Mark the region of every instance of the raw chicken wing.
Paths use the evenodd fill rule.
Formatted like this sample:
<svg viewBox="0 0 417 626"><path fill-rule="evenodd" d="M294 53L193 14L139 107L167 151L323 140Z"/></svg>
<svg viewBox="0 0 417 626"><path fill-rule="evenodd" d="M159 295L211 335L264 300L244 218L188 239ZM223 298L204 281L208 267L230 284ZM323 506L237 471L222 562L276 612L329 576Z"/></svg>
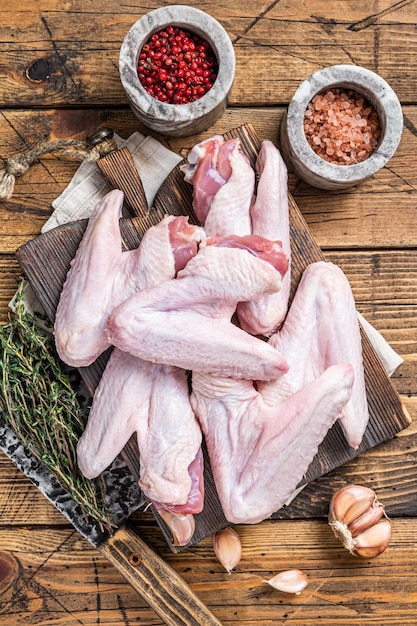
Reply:
<svg viewBox="0 0 417 626"><path fill-rule="evenodd" d="M286 360L275 348L238 328L230 322L238 301L258 299L265 293L272 293L280 288L282 275L287 267L286 255L280 250L281 272L268 262L250 252L250 237L247 237L247 249L224 247L220 245L207 245L200 248L199 252L178 275L177 279L133 295L116 308L108 319L108 340L121 349L153 362L174 365L190 370L208 372L240 378L268 380L281 376L287 369ZM265 248L272 242L265 242Z"/></svg>
<svg viewBox="0 0 417 626"><path fill-rule="evenodd" d="M192 483L189 468L201 453L201 431L190 405L187 375L184 370L164 365L156 365L115 349L106 367L95 395L86 428L79 442L77 451L79 468L88 479L99 475L118 455L133 433L137 433L137 440L140 457L140 485L148 498L162 504L169 509L172 504L177 506L175 512L190 513L200 512L203 507L203 498L198 479L190 503L189 499Z"/></svg>
<svg viewBox="0 0 417 626"><path fill-rule="evenodd" d="M219 135L215 136L194 146L188 156L188 162L182 168L185 180L193 184L193 206L197 217L204 228L207 236L247 235L251 233L250 206L254 190L255 174L247 157L240 148L240 139L232 139L225 141L223 137Z"/></svg>
<svg viewBox="0 0 417 626"><path fill-rule="evenodd" d="M218 495L226 518L233 523L258 523L283 506L298 485L315 455L319 445L349 399L353 382L353 370L349 364L330 367L317 379L277 406L268 406L250 381L218 377L209 374L193 373L192 403L204 433Z"/></svg>
<svg viewBox="0 0 417 626"><path fill-rule="evenodd" d="M140 457L140 484L147 497L155 502L159 509L168 509L190 522L189 514L200 512L203 507L203 468L201 448L201 431L190 405L187 372L178 368L150 363L114 348L94 396L87 425L78 445L78 463L83 473L89 478L95 477L105 469L122 449L133 433L136 433ZM173 278L197 252L197 242L201 237L200 228L187 224L187 218L166 216L158 225L150 228L142 239L137 257L138 269L137 289L144 289ZM170 519L178 525L178 521L173 514Z"/></svg>
<svg viewBox="0 0 417 626"><path fill-rule="evenodd" d="M266 383L260 382L258 387L265 401L271 406L275 406L321 375L328 366L343 363L352 363L355 379L351 398L343 410L341 421L348 443L355 449L360 445L369 417L364 377L360 331L354 299L348 282L342 270L334 264L326 262L317 262L308 266L302 277L282 330L271 337L269 342L287 357L290 367L288 373L279 379Z"/></svg>
<svg viewBox="0 0 417 626"><path fill-rule="evenodd" d="M89 220L86 230L66 278L57 308L54 331L57 350L61 359L68 364L76 367L89 365L110 346L105 329L108 316L112 309L133 293L154 283L152 278L156 271L165 275L166 279L174 277L176 270L171 246L162 256L160 252L170 235L169 230L162 228L154 233L147 244L139 246L136 250L122 251L122 243L119 225L123 201L123 192L113 189L96 208ZM183 268L190 255L197 252L197 244L203 234L200 228L187 225L195 233L191 239L187 236L188 251L183 247L179 269ZM173 224L172 215L164 219ZM179 237L178 228L172 236ZM146 232L142 242L148 237Z"/></svg>
<svg viewBox="0 0 417 626"><path fill-rule="evenodd" d="M249 302L239 303L237 307L237 313L241 327L253 334L271 335L283 321L287 313L291 282L290 261L291 257L287 178L287 168L278 150L271 141L263 141L259 153L256 163L256 170L259 176L257 191L250 210L252 225L252 233L273 240L280 240L289 261L289 268L282 281L280 292L265 295L258 300Z"/></svg>

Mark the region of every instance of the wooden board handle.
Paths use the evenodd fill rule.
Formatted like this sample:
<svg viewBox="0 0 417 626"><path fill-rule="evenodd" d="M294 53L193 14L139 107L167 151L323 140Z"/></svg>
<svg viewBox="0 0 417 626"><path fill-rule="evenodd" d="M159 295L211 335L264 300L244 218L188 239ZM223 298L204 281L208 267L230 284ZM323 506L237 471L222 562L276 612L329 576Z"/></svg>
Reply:
<svg viewBox="0 0 417 626"><path fill-rule="evenodd" d="M122 148L108 154L97 161L97 164L106 181L115 189L123 190L125 203L129 209L132 217L146 217L149 211L143 185L139 174L130 152L127 148Z"/></svg>
<svg viewBox="0 0 417 626"><path fill-rule="evenodd" d="M142 596L165 623L169 626L223 626L208 609L198 598L177 572L160 557L141 539L133 531L126 527L120 527L115 534L99 546L100 551L119 571L136 591Z"/></svg>

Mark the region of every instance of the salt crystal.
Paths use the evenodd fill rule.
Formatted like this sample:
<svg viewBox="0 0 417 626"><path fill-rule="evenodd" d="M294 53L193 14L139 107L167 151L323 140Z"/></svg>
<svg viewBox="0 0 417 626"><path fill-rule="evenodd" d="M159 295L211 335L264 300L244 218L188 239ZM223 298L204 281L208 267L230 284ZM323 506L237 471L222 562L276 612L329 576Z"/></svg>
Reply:
<svg viewBox="0 0 417 626"><path fill-rule="evenodd" d="M346 90L335 88L324 93L318 94L307 105L304 118L304 128L306 139L319 156L332 163L347 164L364 160L374 148L380 135L378 115L374 109L365 101L363 97L352 90Z"/></svg>
<svg viewBox="0 0 417 626"><path fill-rule="evenodd" d="M322 105L322 100L319 98L318 97L314 104L314 107L316 111L320 110Z"/></svg>

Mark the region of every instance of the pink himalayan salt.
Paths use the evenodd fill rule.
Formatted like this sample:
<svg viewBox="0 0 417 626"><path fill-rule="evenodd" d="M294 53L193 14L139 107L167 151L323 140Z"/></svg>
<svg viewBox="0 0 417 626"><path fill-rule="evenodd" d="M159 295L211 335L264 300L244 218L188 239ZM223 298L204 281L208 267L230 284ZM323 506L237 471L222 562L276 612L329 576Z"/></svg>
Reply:
<svg viewBox="0 0 417 626"><path fill-rule="evenodd" d="M307 106L304 116L304 130L307 141L316 154L330 163L342 165L347 165L363 161L376 149L380 135L380 125L378 116L375 110L361 95L354 91L335 88L316 95Z"/></svg>

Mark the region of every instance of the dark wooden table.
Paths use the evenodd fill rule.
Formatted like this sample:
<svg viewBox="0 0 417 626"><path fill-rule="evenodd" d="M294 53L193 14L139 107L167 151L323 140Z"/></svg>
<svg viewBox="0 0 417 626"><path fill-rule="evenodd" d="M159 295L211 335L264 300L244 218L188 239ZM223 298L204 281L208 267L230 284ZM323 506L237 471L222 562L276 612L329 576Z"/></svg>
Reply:
<svg viewBox="0 0 417 626"><path fill-rule="evenodd" d="M151 515L135 514L133 521L138 531L186 580L222 623L232 626L301 625L415 625L417 608L417 492L416 373L417 309L416 194L417 106L417 1L382 0L368 3L339 0L252 2L193 2L219 20L230 34L236 53L237 73L227 110L215 126L200 135L176 140L155 136L183 156L195 142L250 121L261 139L269 138L279 146L279 126L286 107L298 84L320 67L341 63L359 64L379 73L393 88L402 102L405 126L399 149L388 165L361 186L337 193L316 190L290 175L290 188L316 240L328 258L342 266L352 286L358 309L405 359L392 379L414 423L399 435L308 486L295 500L296 519L264 522L258 526L237 526L243 545L243 558L230 577L215 558L209 538L180 554L172 554ZM148 133L130 111L118 75L118 51L126 31L144 13L166 3L70 0L11 0L0 7L0 154L1 158L57 138L83 138L100 126L110 126L124 138L136 130ZM7 458L0 455L0 624L9 625L158 625L162 622L105 559L77 534ZM51 202L68 184L79 163L46 156L18 181L12 199L0 202L0 320L7 319L7 304L15 290L20 271L14 252L20 245L36 236L52 211ZM393 539L387 551L375 560L360 560L347 554L337 542L325 520L328 508L314 503L328 501L336 488L351 481L374 487L393 521ZM309 574L310 585L300 596L289 596L274 590L262 581L283 569L300 568Z"/></svg>

